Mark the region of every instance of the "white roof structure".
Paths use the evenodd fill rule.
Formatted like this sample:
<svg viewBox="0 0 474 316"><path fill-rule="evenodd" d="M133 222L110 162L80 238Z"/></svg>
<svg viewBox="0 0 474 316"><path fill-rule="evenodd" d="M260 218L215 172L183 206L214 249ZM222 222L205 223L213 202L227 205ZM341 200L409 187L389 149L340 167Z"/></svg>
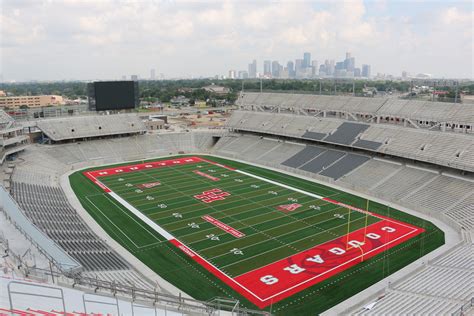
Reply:
<svg viewBox="0 0 474 316"><path fill-rule="evenodd" d="M66 117L37 121L38 128L48 137L54 141L59 141L71 139L106 136L121 134L125 134L142 133L146 132L146 128L144 124L136 114L119 114L115 115L103 115Z"/></svg>

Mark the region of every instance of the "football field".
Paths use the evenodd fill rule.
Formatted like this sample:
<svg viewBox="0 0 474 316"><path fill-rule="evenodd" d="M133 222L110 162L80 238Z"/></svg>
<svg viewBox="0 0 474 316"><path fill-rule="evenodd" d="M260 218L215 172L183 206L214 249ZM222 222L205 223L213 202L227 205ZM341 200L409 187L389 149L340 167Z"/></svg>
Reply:
<svg viewBox="0 0 474 316"><path fill-rule="evenodd" d="M424 232L422 227L371 212L369 202L362 208L343 203L339 198L341 192L315 183L312 192L242 170L232 168L198 156L167 159L83 172L86 177L101 189L101 193L91 194L84 197L89 205L99 212L103 222L133 251L144 252L165 243L170 244L258 307L263 308L293 295L363 262ZM134 225L117 222L117 210Z"/></svg>

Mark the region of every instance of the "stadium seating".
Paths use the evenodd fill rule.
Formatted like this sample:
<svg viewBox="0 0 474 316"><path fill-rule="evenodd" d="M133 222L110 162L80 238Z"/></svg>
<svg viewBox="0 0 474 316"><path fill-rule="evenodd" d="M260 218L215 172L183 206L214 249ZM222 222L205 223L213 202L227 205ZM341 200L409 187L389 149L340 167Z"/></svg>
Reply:
<svg viewBox="0 0 474 316"><path fill-rule="evenodd" d="M352 144L356 139L357 136L364 131L370 126L366 124L362 124L345 122L339 126L335 132L325 138L326 141L339 144L348 145Z"/></svg>
<svg viewBox="0 0 474 316"><path fill-rule="evenodd" d="M18 182L13 182L12 190L13 196L18 202L27 215L37 227L46 232L48 236L56 242L72 256L81 263L86 270L93 270L97 271L106 270L121 270L130 268L127 264L97 237L85 223L68 202L66 197L60 188L47 186L30 184Z"/></svg>
<svg viewBox="0 0 474 316"><path fill-rule="evenodd" d="M265 93L258 93L246 92L241 94L237 102L239 106L244 107L258 106L262 107L277 106L284 108L295 109L306 109L328 111L337 111L349 113L359 113L365 115L378 115L388 117L404 117L416 120L428 121L457 122L467 122L472 123L474 120L474 108L457 103L434 102L428 101L404 100L393 98L369 98L338 96L332 96L307 94Z"/></svg>
<svg viewBox="0 0 474 316"><path fill-rule="evenodd" d="M236 111L226 125L233 130L258 132L283 136L287 136L316 141L342 145L416 160L433 163L464 170L474 171L474 136L436 131L430 131L386 124L366 124L349 122L336 118L319 118L309 116L250 111Z"/></svg>
<svg viewBox="0 0 474 316"><path fill-rule="evenodd" d="M279 114L243 111L235 111L229 120L228 127L240 133L232 132L218 133L212 132L166 133L84 141L55 145L34 145L27 149L15 168L12 178L12 193L31 220L85 267L84 275L144 287L151 286L108 246L91 231L69 204L64 194L58 186L59 177L66 172L81 167L149 158L178 153L208 153L242 160L301 174L375 196L423 212L444 214L466 230L474 230L474 184L466 177L447 175L442 167L449 165L462 169L474 168L474 145L470 136L451 133L433 132L379 124L352 123L336 118L323 118L283 113ZM474 250L472 245L462 244L452 252L429 263L411 278L396 283L387 290L384 298L380 299L372 310L357 310L356 314L383 314L394 310L406 314L448 314L454 312L472 293L467 292L471 279L464 277L473 267L469 254ZM408 114L409 105L422 110L426 107L425 101L416 104L388 100L297 95L286 96L278 94L267 96L260 94L250 94L242 101L261 106L271 104L291 106L303 105L355 111L370 110L374 112ZM363 154L348 148L326 146L325 141L365 149L370 151L434 163L440 162L438 167L428 166L418 167L419 163L400 159L374 159L371 153ZM67 139L71 134L63 125L44 120L44 128L50 132L59 129L57 139ZM446 110L436 107L433 115L450 115L455 118L464 110L453 108ZM259 136L249 134L244 131L261 132ZM221 137L214 147L214 137Z"/></svg>

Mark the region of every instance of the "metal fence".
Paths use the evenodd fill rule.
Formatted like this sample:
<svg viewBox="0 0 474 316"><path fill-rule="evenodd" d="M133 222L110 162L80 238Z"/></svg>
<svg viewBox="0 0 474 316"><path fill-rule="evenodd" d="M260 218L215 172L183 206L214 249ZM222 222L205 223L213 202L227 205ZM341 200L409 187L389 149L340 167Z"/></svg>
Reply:
<svg viewBox="0 0 474 316"><path fill-rule="evenodd" d="M452 312L452 316L461 316L468 315L468 313L474 306L474 297L473 297L456 311L453 314Z"/></svg>

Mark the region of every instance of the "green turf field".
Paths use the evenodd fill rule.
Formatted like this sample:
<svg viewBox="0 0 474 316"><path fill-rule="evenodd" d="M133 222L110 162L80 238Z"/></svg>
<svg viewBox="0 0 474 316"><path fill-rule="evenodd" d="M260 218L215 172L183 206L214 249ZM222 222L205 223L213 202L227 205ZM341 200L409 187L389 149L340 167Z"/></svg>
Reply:
<svg viewBox="0 0 474 316"><path fill-rule="evenodd" d="M112 175L100 178L101 182L135 208L228 275L234 277L341 236L376 222L381 219L325 202L312 196L203 161L196 164L173 166ZM216 296L224 296L239 299L244 307L256 307L174 247L162 236L84 176L81 171L70 175L71 184L83 206L111 236L143 262L167 280L197 299L208 300ZM320 312L347 298L443 244L444 238L443 233L431 223L376 203L369 202L369 211L425 228L426 232L377 256L277 303L267 309L282 315ZM215 162L219 162L257 176L362 208L366 208L367 200L318 184L269 170L215 157L205 157ZM224 199L206 203L195 196L217 188L228 194ZM203 219L203 216L211 216L243 234L246 238L238 238ZM278 206L298 203L298 208L290 212L279 211ZM156 182L161 183L150 189L141 185ZM213 182L203 174L220 179Z"/></svg>

